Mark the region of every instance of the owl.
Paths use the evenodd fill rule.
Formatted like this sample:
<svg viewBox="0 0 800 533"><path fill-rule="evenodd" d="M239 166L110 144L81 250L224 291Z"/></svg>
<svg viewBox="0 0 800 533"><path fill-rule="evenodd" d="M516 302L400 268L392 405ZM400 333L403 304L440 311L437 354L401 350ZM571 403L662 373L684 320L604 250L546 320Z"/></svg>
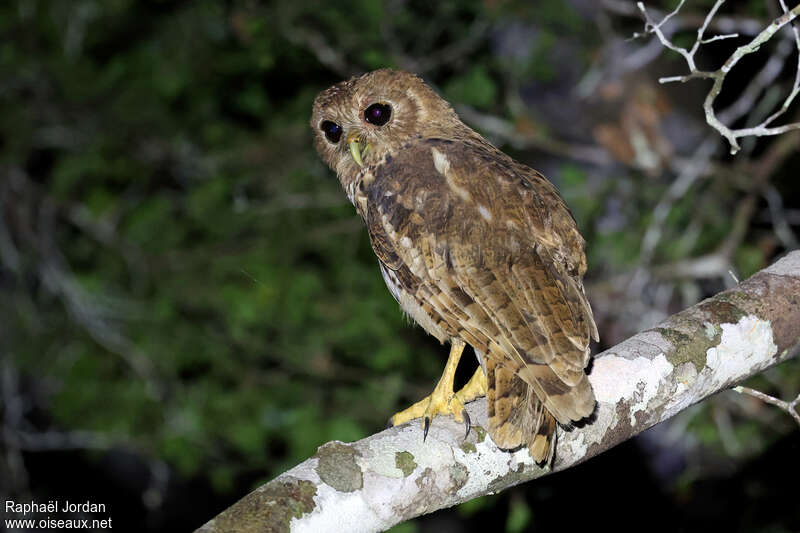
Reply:
<svg viewBox="0 0 800 533"><path fill-rule="evenodd" d="M427 332L451 347L443 374L430 395L389 419L394 426L421 417L425 436L435 415L449 416L470 426L463 404L485 394L488 401L488 433L499 448L512 450L525 445L537 463L549 463L553 458L557 424L568 427L592 414L596 401L585 371L590 357L589 339L599 337L582 281L586 268L585 243L570 212L554 186L539 173L504 154L461 121L451 106L414 74L384 68L337 84L316 96L311 121L317 153L337 175L346 194L365 223L384 281L403 310ZM462 390L454 391L454 373L466 344L472 345L480 365Z"/></svg>

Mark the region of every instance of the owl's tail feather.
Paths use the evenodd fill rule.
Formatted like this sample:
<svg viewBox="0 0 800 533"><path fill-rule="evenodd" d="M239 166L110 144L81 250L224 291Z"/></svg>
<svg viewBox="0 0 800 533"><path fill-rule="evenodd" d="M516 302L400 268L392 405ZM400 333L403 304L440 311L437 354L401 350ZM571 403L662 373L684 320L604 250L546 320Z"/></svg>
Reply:
<svg viewBox="0 0 800 533"><path fill-rule="evenodd" d="M556 439L556 420L552 415L545 411L544 419L528 444L531 456L537 463L544 463L549 464L552 460L554 454Z"/></svg>
<svg viewBox="0 0 800 533"><path fill-rule="evenodd" d="M529 384L536 397L541 399L546 409L556 418L558 422L567 426L592 414L596 403L592 388L585 372L577 382L571 385L564 382L549 365L527 364L517 370L516 375Z"/></svg>
<svg viewBox="0 0 800 533"><path fill-rule="evenodd" d="M556 420L546 409L533 390L532 386L522 379L511 369L498 362L496 357L484 357L486 367L489 433L497 446L504 449L514 449L527 444L531 457L538 463L548 463L552 460L555 442Z"/></svg>

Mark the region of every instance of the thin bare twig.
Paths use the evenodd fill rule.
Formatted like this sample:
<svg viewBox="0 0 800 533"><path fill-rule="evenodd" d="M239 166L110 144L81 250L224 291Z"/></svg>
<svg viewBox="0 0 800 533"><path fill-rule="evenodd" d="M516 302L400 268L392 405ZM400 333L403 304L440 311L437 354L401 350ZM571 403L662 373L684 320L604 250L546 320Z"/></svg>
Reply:
<svg viewBox="0 0 800 533"><path fill-rule="evenodd" d="M717 15L707 27L717 32L728 33L735 32L746 35L756 35L762 30L764 22L756 18L737 15ZM640 12L635 2L623 0L601 0L603 9L617 15L633 17L638 16ZM697 27L703 23L705 16L694 13L682 12L672 18L671 26L681 30L685 28ZM654 18L663 17L663 12L649 6L648 10Z"/></svg>
<svg viewBox="0 0 800 533"><path fill-rule="evenodd" d="M663 265L651 269L654 276L661 278L712 278L716 277L725 279L731 265L733 255L746 235L752 218L756 211L758 198L776 169L796 150L800 139L800 134L794 133L781 138L778 142L772 144L769 148L753 166L750 192L739 202L734 213L728 234L714 251L708 254Z"/></svg>
<svg viewBox="0 0 800 533"><path fill-rule="evenodd" d="M498 116L482 113L469 106L459 104L457 111L464 121L491 136L499 138L517 149L533 148L561 156L565 156L575 160L599 166L609 165L612 161L606 150L598 146L587 144L567 143L554 139L550 139L529 134L518 130L511 121Z"/></svg>
<svg viewBox="0 0 800 533"><path fill-rule="evenodd" d="M763 195L768 204L771 219L775 234L783 246L787 249L795 249L800 248L800 242L792 230L787 220L786 214L783 208L783 202L780 194L774 186L769 186L765 188Z"/></svg>
<svg viewBox="0 0 800 533"><path fill-rule="evenodd" d="M800 393L792 402L787 402L774 397L757 390L748 387L738 386L732 389L738 393L750 395L764 402L780 408L785 411L800 425L800 413L797 408L800 403Z"/></svg>
<svg viewBox="0 0 800 533"><path fill-rule="evenodd" d="M664 224L676 200L684 196L694 183L700 178L707 175L711 167L710 160L713 155L718 143L715 137L709 137L698 147L695 153L684 167L665 194L654 209L652 219L646 230L642 240L640 258L640 263L644 266L648 265L659 242L663 233Z"/></svg>
<svg viewBox="0 0 800 533"><path fill-rule="evenodd" d="M771 87L783 69L786 60L793 48L789 41L783 40L778 45L773 53L757 74L751 80L745 89L735 101L727 107L717 113L719 120L725 123L732 123L751 111L755 106L759 96L766 89Z"/></svg>
<svg viewBox="0 0 800 533"><path fill-rule="evenodd" d="M738 47L728 58L719 69L712 71L703 71L698 69L695 62L695 56L702 44L725 38L732 34L721 35L716 38L704 39L704 35L712 20L725 0L717 0L698 30L696 40L690 49L675 45L661 27L678 13L684 4L682 0L676 8L657 23L651 18L642 2L638 2L637 6L645 18L645 34L654 33L663 46L683 56L689 68L689 74L659 78L659 83L682 82L700 78L713 80L713 84L706 97L703 106L707 122L729 141L732 155L740 151L739 138L751 136L759 137L777 135L800 128L800 122L792 123L773 127L773 122L787 111L800 90L800 35L796 27L792 26L798 55L797 71L792 89L780 108L759 124L752 127L733 129L723 123L713 107L715 100L720 93L726 76L742 58L756 51L782 28L793 21L800 13L800 4L789 10L783 0L781 2L784 13L773 21L747 44ZM752 94L745 91L746 98L750 98ZM641 34L634 34L635 38Z"/></svg>
<svg viewBox="0 0 800 533"><path fill-rule="evenodd" d="M20 493L27 489L29 477L25 464L21 448L11 436L22 425L24 418L24 401L19 389L19 376L16 368L9 359L0 364L0 397L2 397L4 406L2 424L0 434L0 441L3 445L5 462L9 485L8 489L12 489L16 492Z"/></svg>

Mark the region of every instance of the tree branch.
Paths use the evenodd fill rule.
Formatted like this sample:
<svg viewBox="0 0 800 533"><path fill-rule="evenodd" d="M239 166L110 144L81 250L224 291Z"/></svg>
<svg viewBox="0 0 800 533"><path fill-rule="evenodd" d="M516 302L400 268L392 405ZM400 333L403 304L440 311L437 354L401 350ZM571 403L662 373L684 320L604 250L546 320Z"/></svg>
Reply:
<svg viewBox="0 0 800 533"><path fill-rule="evenodd" d="M387 430L353 443L330 442L320 447L314 456L259 488L197 530L201 533L267 531L380 531L411 518L507 488L570 467L603 452L700 401L794 355L800 343L800 306L796 302L800 289L800 251L792 253L733 288L688 309L598 355L589 376L598 401L597 413L584 427L560 432L553 468L540 468L531 461L526 449L510 452L499 450L487 435L486 403L484 398L467 406L474 427L465 441L462 426L447 418L436 418L424 443L420 425L416 422Z"/></svg>

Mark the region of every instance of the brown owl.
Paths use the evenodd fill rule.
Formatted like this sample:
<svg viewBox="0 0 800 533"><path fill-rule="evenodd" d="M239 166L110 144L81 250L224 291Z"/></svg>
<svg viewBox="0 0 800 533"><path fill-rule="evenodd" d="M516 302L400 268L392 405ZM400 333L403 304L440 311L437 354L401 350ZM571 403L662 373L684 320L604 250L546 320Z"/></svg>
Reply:
<svg viewBox="0 0 800 533"><path fill-rule="evenodd" d="M470 426L463 404L484 394L488 397L489 435L500 448L511 449L527 445L535 462L550 462L554 450L556 422L565 426L591 415L595 405L594 394L584 370L590 358L589 338L599 338L582 282L586 267L583 239L572 216L554 186L538 172L509 158L461 121L450 105L415 75L401 71L379 70L334 85L316 96L311 122L319 155L337 174L346 194L364 220L386 284L402 309L430 334L452 346L444 372L431 395L389 419L396 425L422 416L426 435L432 417L447 413ZM466 343L473 347L481 364L470 381L457 393L452 389L455 370Z"/></svg>

